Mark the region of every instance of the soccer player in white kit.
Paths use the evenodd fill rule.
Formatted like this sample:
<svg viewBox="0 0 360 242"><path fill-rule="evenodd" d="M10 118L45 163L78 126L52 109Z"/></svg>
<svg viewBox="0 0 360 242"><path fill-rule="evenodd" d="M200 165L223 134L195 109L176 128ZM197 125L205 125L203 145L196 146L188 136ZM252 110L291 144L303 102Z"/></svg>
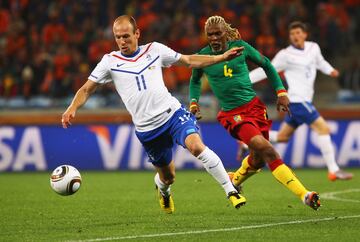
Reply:
<svg viewBox="0 0 360 242"><path fill-rule="evenodd" d="M335 160L335 153L331 141L330 134L330 130L325 120L318 112L312 103L314 92L314 84L317 70L333 77L338 77L339 72L335 69L325 60L317 43L309 41L306 41L307 35L306 25L301 22L297 21L289 24L289 37L291 44L286 48L279 51L271 62L278 72L283 71L288 85L288 94L290 101L290 106L291 116L287 115L279 131L270 131L270 141L275 142L287 142L296 129L301 125L305 123L318 134L318 145L328 168L328 179L332 181L338 180L347 180L352 178L353 174L344 171L340 169ZM250 78L253 84L267 78L264 72L260 67L250 72Z"/></svg>
<svg viewBox="0 0 360 242"><path fill-rule="evenodd" d="M153 42L138 47L138 41L141 31L137 28L135 19L131 16L123 15L114 20L113 29L115 40L120 50L105 54L90 75L87 82L78 90L72 102L62 116L62 124L65 129L70 126L78 108L82 106L99 85L108 82L113 81L118 92L131 116L135 126L136 134L146 151L157 172L154 179L159 195L160 207L167 213L174 213L174 203L170 191L170 187L175 178L175 167L172 158L172 146L176 143L186 148L203 163L204 167L223 188L232 205L237 208L245 204L246 200L233 186L220 159L214 152L204 145L199 135L195 117L182 106L179 101L170 94L164 84L162 73L162 67L168 67L174 64L187 65L193 67L203 67L236 57L241 54L242 48L234 48L219 56L193 55L182 55L162 44Z"/></svg>

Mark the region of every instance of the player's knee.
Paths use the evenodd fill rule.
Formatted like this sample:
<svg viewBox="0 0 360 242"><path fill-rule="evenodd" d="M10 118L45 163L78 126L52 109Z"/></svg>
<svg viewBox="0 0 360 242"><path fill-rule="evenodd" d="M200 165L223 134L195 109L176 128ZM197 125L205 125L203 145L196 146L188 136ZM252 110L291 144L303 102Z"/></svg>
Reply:
<svg viewBox="0 0 360 242"><path fill-rule="evenodd" d="M166 175L165 175L162 180L162 182L166 185L170 185L174 183L175 181L175 174L170 173Z"/></svg>
<svg viewBox="0 0 360 242"><path fill-rule="evenodd" d="M174 176L172 177L168 177L163 180L163 183L168 186L174 183L175 181L175 177Z"/></svg>
<svg viewBox="0 0 360 242"><path fill-rule="evenodd" d="M259 165L262 161L264 166L265 165L265 161L267 163L279 158L277 153L273 147L269 144L270 145L264 145L258 148L256 151L259 155L260 159L259 160Z"/></svg>
<svg viewBox="0 0 360 242"><path fill-rule="evenodd" d="M330 134L330 129L327 125L323 127L321 127L318 131L318 135L326 135Z"/></svg>
<svg viewBox="0 0 360 242"><path fill-rule="evenodd" d="M187 147L191 154L192 154L196 157L200 155L205 148L204 144L203 144L200 142L194 142L187 146Z"/></svg>

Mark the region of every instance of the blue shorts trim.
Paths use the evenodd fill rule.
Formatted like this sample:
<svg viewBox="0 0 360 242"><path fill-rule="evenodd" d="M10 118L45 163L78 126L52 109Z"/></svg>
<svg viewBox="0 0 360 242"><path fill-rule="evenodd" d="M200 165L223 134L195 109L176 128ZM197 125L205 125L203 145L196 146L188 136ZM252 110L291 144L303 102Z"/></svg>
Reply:
<svg viewBox="0 0 360 242"><path fill-rule="evenodd" d="M185 144L185 140L187 136L193 133L198 133L199 130L195 116L190 113L184 107L180 107L167 122L157 129L146 132L141 132L135 131L138 138L142 144L150 160L154 166L162 167L167 165L171 162L172 158L172 149L175 143L182 146L182 147L186 148Z"/></svg>
<svg viewBox="0 0 360 242"><path fill-rule="evenodd" d="M290 103L291 118L289 115L286 115L285 120L286 123L295 128L305 123L305 124L309 125L315 121L320 115L314 106L309 102L304 102L300 103Z"/></svg>

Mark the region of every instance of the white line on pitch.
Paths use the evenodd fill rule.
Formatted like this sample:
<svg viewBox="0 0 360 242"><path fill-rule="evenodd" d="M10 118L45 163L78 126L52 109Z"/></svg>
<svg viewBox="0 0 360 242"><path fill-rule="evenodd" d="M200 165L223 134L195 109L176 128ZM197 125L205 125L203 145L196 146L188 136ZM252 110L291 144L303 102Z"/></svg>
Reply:
<svg viewBox="0 0 360 242"><path fill-rule="evenodd" d="M119 240L132 239L147 238L162 237L179 235L202 234L206 233L219 232L223 232L241 230L254 229L261 228L278 226L283 225L302 224L306 223L319 222L337 220L341 219L345 219L360 218L360 215L351 215L353 216L348 216L330 217L318 219L301 220L297 220L285 222L274 223L254 225L245 226L229 228L201 230L188 231L169 233L146 234L142 235L125 236L113 237L100 238L81 240L72 240L72 242L93 242L100 241Z"/></svg>
<svg viewBox="0 0 360 242"><path fill-rule="evenodd" d="M353 199L339 198L337 195L341 194L350 193L360 192L360 189L346 189L348 190L343 190L331 192L323 193L321 194L321 198L326 199L332 200L345 202L349 202L360 203L360 200Z"/></svg>

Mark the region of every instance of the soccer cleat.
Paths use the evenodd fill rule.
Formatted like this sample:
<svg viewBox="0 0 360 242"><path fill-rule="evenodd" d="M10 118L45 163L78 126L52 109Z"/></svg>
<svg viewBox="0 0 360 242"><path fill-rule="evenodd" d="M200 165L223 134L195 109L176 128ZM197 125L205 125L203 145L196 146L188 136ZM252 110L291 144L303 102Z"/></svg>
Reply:
<svg viewBox="0 0 360 242"><path fill-rule="evenodd" d="M231 182L232 182L233 187L238 191L238 193L242 194L243 193L243 189L241 184L238 185L238 186L233 183L232 181L234 176L234 172L229 172L227 173L229 177Z"/></svg>
<svg viewBox="0 0 360 242"><path fill-rule="evenodd" d="M342 180L349 180L353 178L353 174L348 172L346 172L342 170L339 170L334 173L330 173L329 171L328 175L328 179L331 181Z"/></svg>
<svg viewBox="0 0 360 242"><path fill-rule="evenodd" d="M163 195L160 191L156 185L157 194L158 193L160 208L165 211L165 212L169 214L173 213L175 209L173 200L171 194L170 194L167 196Z"/></svg>
<svg viewBox="0 0 360 242"><path fill-rule="evenodd" d="M233 192L229 192L227 197L228 197L229 200L233 206L237 209L246 204L246 198L242 196L236 191L231 191Z"/></svg>
<svg viewBox="0 0 360 242"><path fill-rule="evenodd" d="M318 193L313 191L311 192L307 192L305 196L303 201L305 205L307 205L313 209L316 210L321 206L320 202L320 198Z"/></svg>

